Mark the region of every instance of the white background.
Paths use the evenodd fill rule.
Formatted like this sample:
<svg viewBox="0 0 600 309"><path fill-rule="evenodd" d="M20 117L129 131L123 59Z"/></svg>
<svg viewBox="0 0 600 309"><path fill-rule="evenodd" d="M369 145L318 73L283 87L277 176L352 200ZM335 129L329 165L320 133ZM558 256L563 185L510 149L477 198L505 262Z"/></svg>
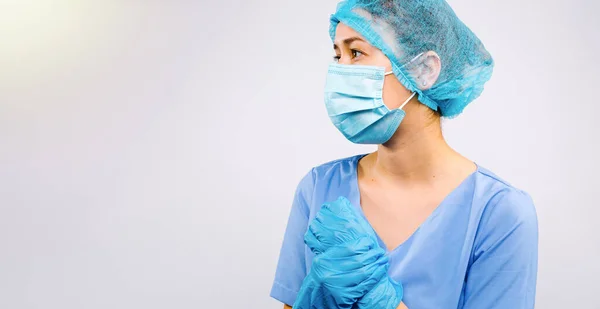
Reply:
<svg viewBox="0 0 600 309"><path fill-rule="evenodd" d="M280 304L268 297L295 185L311 167L334 159L373 150L348 143L328 121L322 99L325 73L332 54L327 21L337 2L332 0L296 1L4 1L0 0L0 309L49 308L281 308ZM482 96L457 119L444 121L444 134L454 148L532 195L538 211L540 232L537 308L599 309L600 237L598 190L600 186L598 101L600 38L597 0L516 0L476 1L450 0L459 17L479 36L496 60L496 69Z"/></svg>

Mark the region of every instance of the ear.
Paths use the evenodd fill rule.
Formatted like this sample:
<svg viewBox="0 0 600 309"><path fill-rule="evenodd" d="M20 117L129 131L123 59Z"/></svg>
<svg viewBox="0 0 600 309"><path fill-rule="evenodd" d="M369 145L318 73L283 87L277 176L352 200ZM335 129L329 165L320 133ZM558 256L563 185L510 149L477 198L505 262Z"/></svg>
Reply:
<svg viewBox="0 0 600 309"><path fill-rule="evenodd" d="M441 62L440 58L436 52L432 51L428 51L419 57L418 63L415 68L414 75L416 79L417 87L421 90L425 90L430 89L434 85L438 78L440 74L441 70Z"/></svg>

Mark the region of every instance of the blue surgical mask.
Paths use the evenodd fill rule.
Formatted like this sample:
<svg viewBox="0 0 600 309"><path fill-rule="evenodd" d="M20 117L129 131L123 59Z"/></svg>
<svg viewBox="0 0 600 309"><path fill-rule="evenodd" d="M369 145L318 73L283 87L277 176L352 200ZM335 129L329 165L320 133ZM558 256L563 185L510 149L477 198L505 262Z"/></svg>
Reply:
<svg viewBox="0 0 600 309"><path fill-rule="evenodd" d="M398 109L390 110L383 102L382 93L385 76L394 72L386 72L384 67L356 65L345 65L332 63L329 67L325 89L325 103L330 119L340 132L351 142L359 144L382 144L388 141L398 128L406 114L402 109L414 96L414 92Z"/></svg>

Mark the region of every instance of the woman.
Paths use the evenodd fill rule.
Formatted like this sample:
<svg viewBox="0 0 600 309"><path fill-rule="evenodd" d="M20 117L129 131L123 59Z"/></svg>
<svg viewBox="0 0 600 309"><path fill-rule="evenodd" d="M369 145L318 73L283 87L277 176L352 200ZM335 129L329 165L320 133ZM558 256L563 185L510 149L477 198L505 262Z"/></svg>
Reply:
<svg viewBox="0 0 600 309"><path fill-rule="evenodd" d="M533 204L529 196L453 150L445 141L441 132L440 117L455 117L482 92L484 83L491 77L493 61L481 42L455 15L444 0L387 0L365 1L343 1L332 16L330 33L333 40L336 60L329 68L325 92L325 103L331 120L346 138L355 143L379 145L376 152L335 161L313 168L302 180L297 189L285 234L271 296L284 303L284 307L307 308L455 308L474 309L534 307L537 266L537 218ZM369 243L368 239L375 239L375 245Z"/></svg>

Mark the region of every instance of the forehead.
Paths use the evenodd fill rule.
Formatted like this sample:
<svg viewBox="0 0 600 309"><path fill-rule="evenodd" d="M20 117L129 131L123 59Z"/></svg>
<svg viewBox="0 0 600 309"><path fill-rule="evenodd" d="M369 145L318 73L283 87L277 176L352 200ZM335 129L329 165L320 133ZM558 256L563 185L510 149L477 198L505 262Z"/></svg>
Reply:
<svg viewBox="0 0 600 309"><path fill-rule="evenodd" d="M335 45L343 45L344 41L345 40L349 38L359 38L367 42L367 40L361 35L353 29L350 27L342 23L338 23L336 27L334 42Z"/></svg>
<svg viewBox="0 0 600 309"><path fill-rule="evenodd" d="M401 50L398 39L394 27L384 20L375 18L374 16L365 10L361 9L354 9L354 13L361 17L375 35L375 37L372 35L365 37L346 24L340 22L336 25L334 41L334 46L341 46L344 40L352 37L356 37L360 38L366 42L371 46L381 50L387 50L395 55L401 55ZM379 42L374 45L370 42Z"/></svg>

